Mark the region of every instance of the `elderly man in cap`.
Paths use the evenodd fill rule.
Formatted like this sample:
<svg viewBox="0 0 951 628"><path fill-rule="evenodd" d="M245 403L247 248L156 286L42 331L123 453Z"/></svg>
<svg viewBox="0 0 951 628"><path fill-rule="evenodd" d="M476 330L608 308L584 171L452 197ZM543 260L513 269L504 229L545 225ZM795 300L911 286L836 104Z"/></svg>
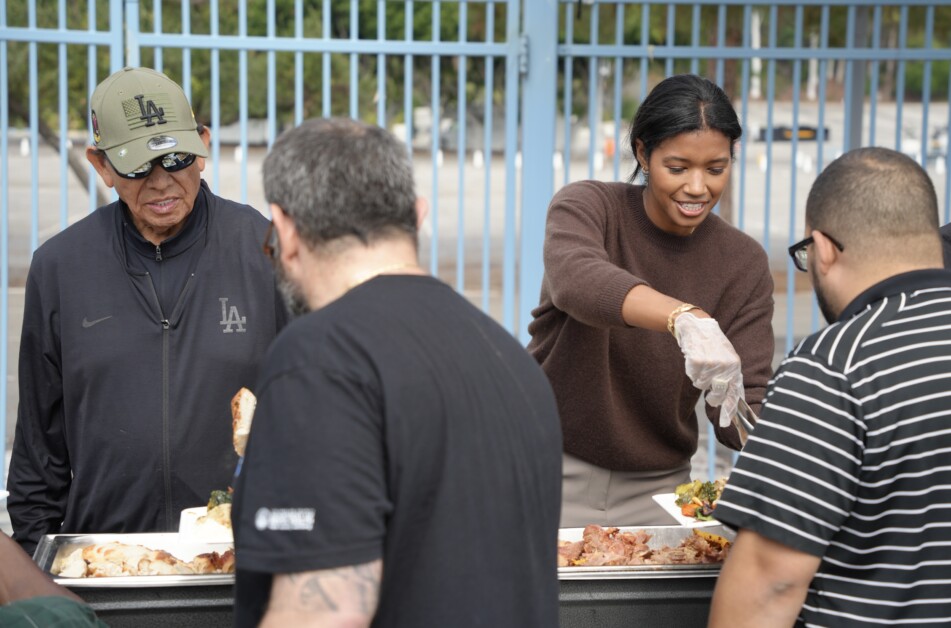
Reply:
<svg viewBox="0 0 951 628"><path fill-rule="evenodd" d="M256 209L217 197L201 178L211 134L197 123L181 87L164 75L146 68L124 68L99 84L90 100L94 142L86 156L106 184L120 197L44 243L34 254L27 282L19 362L19 408L9 479L8 506L16 540L30 553L43 535L53 533L175 531L182 509L205 504L211 490L228 487L237 459L232 447L230 399L241 387L253 384L258 361L286 319L270 262L260 250L269 223Z"/></svg>

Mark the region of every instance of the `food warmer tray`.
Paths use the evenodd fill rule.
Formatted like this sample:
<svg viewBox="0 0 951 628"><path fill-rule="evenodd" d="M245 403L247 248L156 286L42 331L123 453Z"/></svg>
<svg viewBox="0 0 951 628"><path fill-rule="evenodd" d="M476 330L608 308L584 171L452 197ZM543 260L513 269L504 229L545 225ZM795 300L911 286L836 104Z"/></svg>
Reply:
<svg viewBox="0 0 951 628"><path fill-rule="evenodd" d="M184 561L190 561L197 555L213 551L221 553L234 548L232 543L211 543L184 539L176 533L137 533L133 534L67 534L47 535L41 538L34 555L34 562L58 584L74 588L136 588L229 585L234 584L234 574L171 575L151 576L128 576L85 578L65 578L52 575L60 560L77 547L113 542L134 545L141 545L154 550L163 550Z"/></svg>
<svg viewBox="0 0 951 628"><path fill-rule="evenodd" d="M723 563L693 565L673 564L618 566L574 566L557 568L559 580L616 580L672 578L717 578ZM658 549L664 546L677 547L684 538L694 534L694 528L685 526L619 526L620 532L633 532L642 530L652 535L648 543L649 547ZM577 541L583 538L583 528L561 528L558 534L558 541ZM703 531L722 536L733 542L735 534L723 525L704 527Z"/></svg>

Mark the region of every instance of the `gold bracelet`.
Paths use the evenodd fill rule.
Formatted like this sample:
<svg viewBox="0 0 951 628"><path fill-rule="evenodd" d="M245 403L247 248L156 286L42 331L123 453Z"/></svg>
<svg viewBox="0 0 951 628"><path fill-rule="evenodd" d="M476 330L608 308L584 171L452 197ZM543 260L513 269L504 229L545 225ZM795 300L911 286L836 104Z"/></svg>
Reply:
<svg viewBox="0 0 951 628"><path fill-rule="evenodd" d="M668 314L667 323L667 328L671 335L676 336L674 323L677 316L688 311L695 309L702 309L698 306L687 303L683 303Z"/></svg>

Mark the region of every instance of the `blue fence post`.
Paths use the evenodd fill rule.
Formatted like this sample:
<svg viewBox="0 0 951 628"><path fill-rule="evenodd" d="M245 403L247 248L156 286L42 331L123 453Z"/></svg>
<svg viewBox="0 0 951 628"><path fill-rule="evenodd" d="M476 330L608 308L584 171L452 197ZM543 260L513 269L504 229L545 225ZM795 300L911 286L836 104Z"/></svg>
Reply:
<svg viewBox="0 0 951 628"><path fill-rule="evenodd" d="M547 209L554 187L554 176L552 161L554 152L558 33L557 16L558 0L524 0L524 35L527 39L527 60L523 60L522 97L522 137L533 139L522 143L522 183L520 249L519 255L520 267L517 337L524 343L528 340L527 327L531 319L530 313L537 303L544 270L542 254Z"/></svg>
<svg viewBox="0 0 951 628"><path fill-rule="evenodd" d="M140 66L140 48L138 39L140 23L139 0L125 0L125 63L122 56L123 43L121 38L122 28L116 29L115 24L122 24L122 8L117 1L112 5L111 28L119 34L118 41L113 44L110 62L112 66L112 72L116 71L125 65L134 66ZM118 67L115 61L119 60Z"/></svg>

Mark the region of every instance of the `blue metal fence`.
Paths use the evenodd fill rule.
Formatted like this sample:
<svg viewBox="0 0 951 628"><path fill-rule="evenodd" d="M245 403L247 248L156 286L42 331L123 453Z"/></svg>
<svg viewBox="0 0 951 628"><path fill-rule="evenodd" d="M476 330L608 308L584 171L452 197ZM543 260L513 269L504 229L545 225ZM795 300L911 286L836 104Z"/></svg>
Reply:
<svg viewBox="0 0 951 628"><path fill-rule="evenodd" d="M757 238L769 253L782 297L777 300L777 355L818 324L817 310L785 258L785 246L800 236L805 193L816 173L840 151L857 145L885 144L915 155L933 176L941 198L944 222L951 219L951 175L945 130L951 123L951 9L946 0L889 1L808 0L754 3L747 0L433 0L268 0L261 2L98 0L52 4L26 0L0 0L0 399L0 434L6 434L8 410L16 406L12 378L24 273L31 253L44 239L98 206L95 171L69 163L90 138L85 116L88 97L99 80L124 65L151 65L178 79L213 133L209 182L218 193L264 208L256 166L280 129L316 115L352 115L390 128L405 140L414 157L420 194L429 198L432 216L422 235L422 254L431 271L448 281L524 340L543 274L541 251L547 202L557 187L578 178L623 179L632 169L632 156L623 146L627 122L637 103L659 79L676 72L696 72L716 80L733 96L746 133L737 155L732 189L717 211ZM710 477L717 456L710 437Z"/></svg>

